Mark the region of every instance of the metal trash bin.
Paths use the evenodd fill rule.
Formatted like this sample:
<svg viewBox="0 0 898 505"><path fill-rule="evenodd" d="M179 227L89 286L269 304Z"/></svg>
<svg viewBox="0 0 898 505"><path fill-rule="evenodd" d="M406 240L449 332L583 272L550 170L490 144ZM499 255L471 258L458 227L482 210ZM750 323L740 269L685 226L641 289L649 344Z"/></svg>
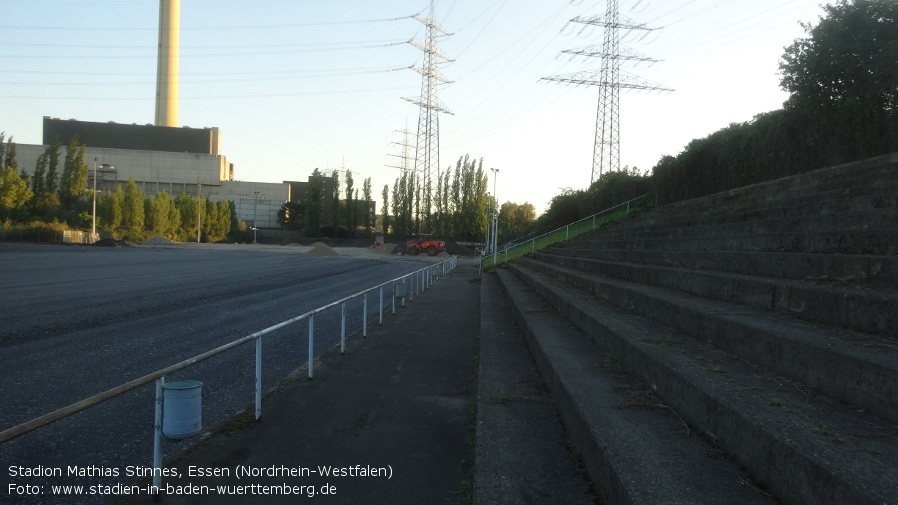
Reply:
<svg viewBox="0 0 898 505"><path fill-rule="evenodd" d="M202 430L202 382L192 380L170 382L163 384L163 406L162 435L166 438L172 440L180 440L200 434Z"/></svg>

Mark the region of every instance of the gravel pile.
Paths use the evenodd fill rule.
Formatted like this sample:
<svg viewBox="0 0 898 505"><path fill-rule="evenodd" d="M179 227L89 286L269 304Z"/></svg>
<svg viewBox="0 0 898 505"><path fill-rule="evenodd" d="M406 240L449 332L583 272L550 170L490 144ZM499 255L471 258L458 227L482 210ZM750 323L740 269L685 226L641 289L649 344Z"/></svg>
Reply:
<svg viewBox="0 0 898 505"><path fill-rule="evenodd" d="M161 236L155 236L143 242L143 245L170 245L175 243L171 240Z"/></svg>
<svg viewBox="0 0 898 505"><path fill-rule="evenodd" d="M326 244L320 242L316 242L312 244L312 249L304 254L308 256L339 256L340 254L335 250Z"/></svg>

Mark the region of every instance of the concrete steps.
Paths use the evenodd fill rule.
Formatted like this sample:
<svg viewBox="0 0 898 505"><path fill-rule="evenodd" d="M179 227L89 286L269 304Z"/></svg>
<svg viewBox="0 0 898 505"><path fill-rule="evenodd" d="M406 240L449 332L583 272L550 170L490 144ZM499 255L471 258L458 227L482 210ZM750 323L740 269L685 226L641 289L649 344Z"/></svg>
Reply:
<svg viewBox="0 0 898 505"><path fill-rule="evenodd" d="M586 464L608 503L638 503L641 497L621 484L630 480L652 485L616 459L621 453L640 454L647 442L679 437L653 420L619 424L611 411L621 401L608 392L608 373L622 374L651 392L654 417L671 417L706 447L694 453L682 448L683 458L668 479L691 482L692 474L722 472L697 455L720 450L730 471L748 471L736 480L785 504L898 503L898 362L898 155L890 155L666 206L523 259L498 273L536 358L568 425L579 425L578 447L588 447L595 460ZM704 503L680 489L655 502ZM632 430L637 435L624 442L607 439ZM742 503L742 495L735 496L710 502ZM636 455L636 467L650 464Z"/></svg>

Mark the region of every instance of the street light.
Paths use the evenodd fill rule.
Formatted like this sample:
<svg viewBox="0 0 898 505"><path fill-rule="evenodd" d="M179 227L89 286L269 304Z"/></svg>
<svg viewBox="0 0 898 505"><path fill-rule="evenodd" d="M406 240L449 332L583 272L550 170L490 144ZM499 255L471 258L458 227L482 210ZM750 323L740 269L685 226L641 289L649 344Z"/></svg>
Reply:
<svg viewBox="0 0 898 505"><path fill-rule="evenodd" d="M94 158L94 163L93 186L93 203L92 218L92 222L91 241L96 233L96 202L97 188L96 190L97 182L97 170L98 158Z"/></svg>
<svg viewBox="0 0 898 505"><path fill-rule="evenodd" d="M94 158L93 188L92 218L91 241L96 234L96 214L97 192L97 174L98 158ZM106 164L102 164L104 170L109 170L113 169L112 165Z"/></svg>
<svg viewBox="0 0 898 505"><path fill-rule="evenodd" d="M201 198L201 189L202 185L200 182L199 178L197 178L197 212L198 216L197 237L197 243L200 243L201 239L201 210L203 204Z"/></svg>
<svg viewBox="0 0 898 505"><path fill-rule="evenodd" d="M493 242L492 246L495 266L497 259L497 246L498 224L499 206L499 202L496 191L496 180L499 169L494 168L489 169L493 172L494 176L494 189L493 193L496 203L494 215L493 232Z"/></svg>
<svg viewBox="0 0 898 505"><path fill-rule="evenodd" d="M254 239L253 243L257 243L256 238L256 233L258 228L257 223L257 211L258 199L259 191L254 191L255 196L254 201L254 217L253 221Z"/></svg>

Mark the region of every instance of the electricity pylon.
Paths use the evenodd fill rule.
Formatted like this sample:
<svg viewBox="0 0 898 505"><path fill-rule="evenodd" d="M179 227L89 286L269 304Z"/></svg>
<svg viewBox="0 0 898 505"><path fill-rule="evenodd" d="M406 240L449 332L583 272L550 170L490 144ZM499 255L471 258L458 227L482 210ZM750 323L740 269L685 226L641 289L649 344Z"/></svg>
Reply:
<svg viewBox="0 0 898 505"><path fill-rule="evenodd" d="M575 17L571 22L604 27L604 40L601 49L594 45L583 48L563 51L568 54L602 58L602 64L599 71L584 71L575 73L541 78L546 80L570 83L581 85L596 85L600 87L595 134L593 163L590 184L599 179L604 171L616 171L620 169L619 106L619 96L621 88L649 91L673 91L620 70L622 60L649 62L658 61L625 49L623 52L620 47L620 30L655 30L630 20L621 21L618 8L618 0L608 0L605 17Z"/></svg>
<svg viewBox="0 0 898 505"><path fill-rule="evenodd" d="M408 130L407 125L405 129L394 132L403 134L403 138L402 142L391 142L390 144L401 146L401 154L389 154L389 156L400 158L399 165L390 164L385 166L393 168L398 168L402 173L410 170L414 170L414 158L410 156L409 151L413 146L409 142L409 136L415 136Z"/></svg>
<svg viewBox="0 0 898 505"><path fill-rule="evenodd" d="M442 112L453 114L439 102L437 88L440 83L450 83L441 73L438 66L441 62L454 62L437 45L436 39L440 35L446 36L452 35L433 18L434 4L431 0L429 17L425 18L416 15L412 17L426 26L425 43L413 40L408 43L424 52L424 59L422 67L409 67L422 75L421 95L417 97L403 97L403 99L419 106L419 117L416 141L415 172L422 176L423 208L423 220L426 226L430 226L431 204L431 175L439 166L439 126L438 113Z"/></svg>

